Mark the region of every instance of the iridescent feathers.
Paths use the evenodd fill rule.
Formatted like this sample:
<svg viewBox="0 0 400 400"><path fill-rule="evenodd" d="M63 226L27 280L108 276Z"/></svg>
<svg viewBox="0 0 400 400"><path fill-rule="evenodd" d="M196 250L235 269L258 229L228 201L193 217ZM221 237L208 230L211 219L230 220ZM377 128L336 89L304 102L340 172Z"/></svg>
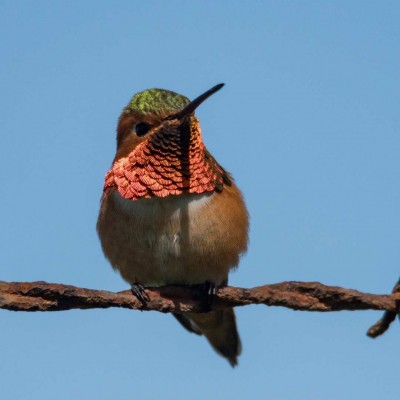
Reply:
<svg viewBox="0 0 400 400"><path fill-rule="evenodd" d="M180 111L182 109L188 104L190 103L190 100L186 97L169 90L159 89L153 88L155 89L149 89L135 94L125 109L125 112L135 111L147 114L161 114Z"/></svg>
<svg viewBox="0 0 400 400"><path fill-rule="evenodd" d="M105 191L115 186L124 198L136 200L141 198L164 197L171 195L179 195L185 193L200 194L205 192L222 191L224 185L231 185L230 176L215 160L206 149L202 140L200 128L198 121L195 117L190 117L190 122L183 128L184 132L172 122L168 122L166 126L153 134L148 139L137 146L127 157L123 157L117 160L107 174L105 182Z"/></svg>

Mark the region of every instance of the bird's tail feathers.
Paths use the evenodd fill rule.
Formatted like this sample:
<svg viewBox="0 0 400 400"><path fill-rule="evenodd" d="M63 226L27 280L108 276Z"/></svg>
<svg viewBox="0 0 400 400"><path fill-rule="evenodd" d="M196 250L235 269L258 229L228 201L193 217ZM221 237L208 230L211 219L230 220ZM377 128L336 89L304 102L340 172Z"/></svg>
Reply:
<svg viewBox="0 0 400 400"><path fill-rule="evenodd" d="M237 358L241 352L241 343L237 328L235 315L233 309L226 309L222 310L217 310L204 313L187 313L174 315L183 326L192 333L203 334L218 354L226 358L233 368L237 365Z"/></svg>

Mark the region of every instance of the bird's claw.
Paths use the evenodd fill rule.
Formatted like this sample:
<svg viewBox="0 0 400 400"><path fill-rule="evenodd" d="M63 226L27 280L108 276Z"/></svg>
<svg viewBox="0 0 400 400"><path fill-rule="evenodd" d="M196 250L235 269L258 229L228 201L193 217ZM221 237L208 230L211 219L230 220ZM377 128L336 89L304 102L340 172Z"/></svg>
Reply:
<svg viewBox="0 0 400 400"><path fill-rule="evenodd" d="M203 297L204 304L207 308L211 308L214 302L217 289L216 285L212 282L211 281L207 281L202 285L201 290Z"/></svg>
<svg viewBox="0 0 400 400"><path fill-rule="evenodd" d="M146 304L150 299L146 292L145 293L145 288L140 284L136 283L131 285L131 291L134 296L143 304Z"/></svg>

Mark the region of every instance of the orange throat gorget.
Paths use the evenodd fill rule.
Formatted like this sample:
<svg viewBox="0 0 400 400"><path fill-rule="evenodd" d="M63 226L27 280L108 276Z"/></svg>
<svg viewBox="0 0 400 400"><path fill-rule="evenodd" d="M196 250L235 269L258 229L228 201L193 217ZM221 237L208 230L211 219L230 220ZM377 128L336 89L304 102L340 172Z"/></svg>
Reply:
<svg viewBox="0 0 400 400"><path fill-rule="evenodd" d="M186 127L186 134L178 127L172 127L154 133L146 140L138 145L128 156L120 158L114 162L111 168L106 175L104 189L105 194L114 187L126 199L136 200L144 198L161 197L172 195L179 195L184 193L199 194L206 192L222 191L224 185L230 185L231 181L228 173L220 166L206 149L202 140L200 128L198 122Z"/></svg>

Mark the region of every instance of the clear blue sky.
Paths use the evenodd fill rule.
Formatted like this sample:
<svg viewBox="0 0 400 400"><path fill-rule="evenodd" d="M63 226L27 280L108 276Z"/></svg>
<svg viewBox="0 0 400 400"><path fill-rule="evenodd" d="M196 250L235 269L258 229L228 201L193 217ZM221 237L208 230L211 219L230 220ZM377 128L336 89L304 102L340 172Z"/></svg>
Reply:
<svg viewBox="0 0 400 400"><path fill-rule="evenodd" d="M0 89L1 247L0 280L18 281L42 280L117 291L128 287L109 266L100 249L95 228L104 175L114 155L116 120L133 93L151 87L170 89L193 98L216 83L226 82L225 88L198 109L206 144L218 161L233 174L245 195L251 215L250 249L237 271L231 275L231 284L246 287L287 280L316 281L377 293L389 292L400 273L400 4L396 1L259 1L249 2L127 1L0 1ZM191 399L223 399L270 398L275 400L398 399L400 331L397 321L386 335L374 341L365 336L366 329L382 315L377 312L306 313L254 305L237 310L244 351L235 370L213 352L203 338L188 334L168 315L114 309L52 313L14 313L1 310L1 341L0 385L3 398L12 399Z"/></svg>

